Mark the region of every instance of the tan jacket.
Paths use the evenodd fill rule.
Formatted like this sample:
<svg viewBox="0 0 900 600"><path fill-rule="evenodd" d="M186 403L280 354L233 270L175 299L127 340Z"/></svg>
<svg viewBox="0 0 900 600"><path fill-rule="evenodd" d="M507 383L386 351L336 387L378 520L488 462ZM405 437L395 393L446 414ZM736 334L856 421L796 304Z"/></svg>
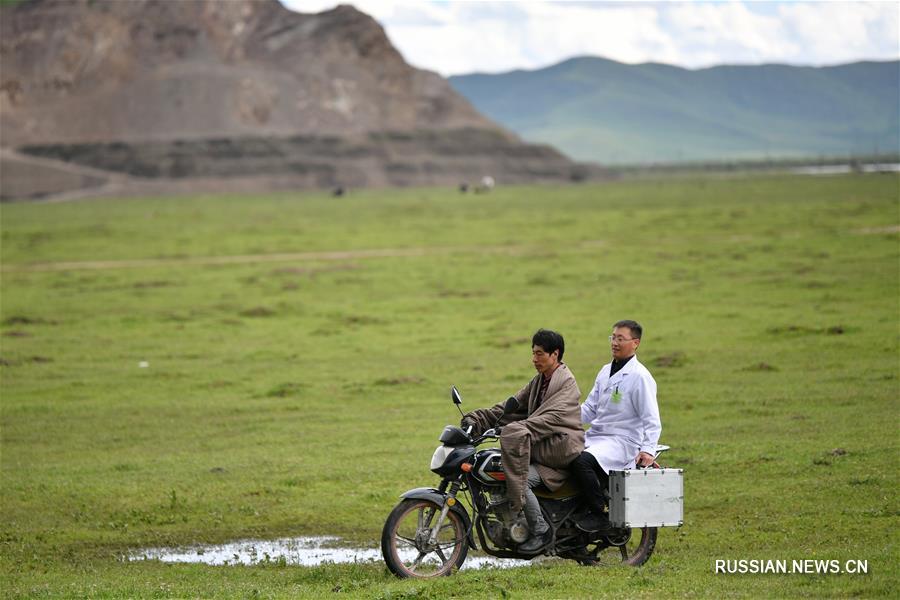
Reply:
<svg viewBox="0 0 900 600"><path fill-rule="evenodd" d="M529 464L534 463L545 485L551 490L558 489L568 476L567 467L584 449L584 433L581 422L580 393L574 376L564 363L553 372L544 400L537 407L537 398L543 376L539 373L515 395L520 407L519 411L503 417L500 422L503 427L500 440L502 457L511 509L516 512L522 509ZM475 433L479 433L495 425L503 410L504 402L491 408L475 410L464 415L476 422Z"/></svg>

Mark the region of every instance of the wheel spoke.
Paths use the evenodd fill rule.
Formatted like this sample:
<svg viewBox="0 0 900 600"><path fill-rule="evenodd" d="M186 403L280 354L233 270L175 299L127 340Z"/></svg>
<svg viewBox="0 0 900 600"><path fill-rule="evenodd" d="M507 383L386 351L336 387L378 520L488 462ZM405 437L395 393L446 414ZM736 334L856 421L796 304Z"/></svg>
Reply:
<svg viewBox="0 0 900 600"><path fill-rule="evenodd" d="M424 552L420 552L417 557L413 563L410 567L410 571L413 572L420 566L422 559L428 554Z"/></svg>
<svg viewBox="0 0 900 600"><path fill-rule="evenodd" d="M428 508L428 512L427 517L424 518L424 522L422 526L427 529L431 527L431 522L435 514L435 508ZM424 514L424 508L423 511Z"/></svg>
<svg viewBox="0 0 900 600"><path fill-rule="evenodd" d="M624 561L628 559L628 551L626 546L624 545L623 545L619 547L623 562Z"/></svg>
<svg viewBox="0 0 900 600"><path fill-rule="evenodd" d="M447 559L442 550L440 546L438 546L434 549L440 558L443 565L447 563Z"/></svg>
<svg viewBox="0 0 900 600"><path fill-rule="evenodd" d="M402 540L406 542L411 545L415 546L416 541L414 540L416 539L409 538L402 536L398 535L396 536L398 540Z"/></svg>

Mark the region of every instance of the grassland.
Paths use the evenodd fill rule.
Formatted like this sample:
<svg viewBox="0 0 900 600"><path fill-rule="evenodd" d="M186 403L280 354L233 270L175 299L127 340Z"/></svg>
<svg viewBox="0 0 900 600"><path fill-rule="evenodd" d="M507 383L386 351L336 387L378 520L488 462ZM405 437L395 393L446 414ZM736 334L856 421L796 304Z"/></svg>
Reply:
<svg viewBox="0 0 900 600"><path fill-rule="evenodd" d="M361 191L339 199L313 194L242 197L153 198L2 207L0 583L5 597L368 597L381 598L590 597L892 597L898 588L898 333L898 179L893 174L829 178L793 177L639 182L573 187L501 188L491 195L463 196L443 190ZM686 469L685 527L661 531L657 551L643 569L592 569L569 563L503 571L470 571L436 582L398 581L380 563L309 568L278 565L220 567L122 561L125 552L143 547L331 533L352 542L375 546L385 517L403 490L435 482L427 464L441 427L455 419L447 388L456 383L471 408L500 401L531 377L529 336L538 327L556 328L567 337L566 360L585 392L609 353L605 341L611 322L625 317L641 320L647 330L640 355L658 380L664 442L674 446L667 464ZM715 575L714 559L808 559L868 560L868 575Z"/></svg>

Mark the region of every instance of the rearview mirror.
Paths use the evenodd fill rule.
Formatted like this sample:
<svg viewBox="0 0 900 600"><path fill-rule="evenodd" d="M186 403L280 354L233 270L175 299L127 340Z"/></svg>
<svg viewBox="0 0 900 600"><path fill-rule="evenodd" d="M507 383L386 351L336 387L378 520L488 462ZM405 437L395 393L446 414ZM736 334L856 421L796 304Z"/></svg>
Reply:
<svg viewBox="0 0 900 600"><path fill-rule="evenodd" d="M455 405L461 405L462 400L459 392L455 386L451 386L451 398Z"/></svg>
<svg viewBox="0 0 900 600"><path fill-rule="evenodd" d="M505 402L503 414L509 414L518 410L519 408L519 404L518 400L514 397L509 397Z"/></svg>

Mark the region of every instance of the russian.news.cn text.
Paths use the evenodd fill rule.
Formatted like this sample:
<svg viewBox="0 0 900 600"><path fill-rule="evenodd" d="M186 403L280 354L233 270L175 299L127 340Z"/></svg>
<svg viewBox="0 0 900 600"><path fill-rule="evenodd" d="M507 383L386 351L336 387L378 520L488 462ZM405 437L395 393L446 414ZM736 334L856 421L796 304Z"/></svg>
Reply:
<svg viewBox="0 0 900 600"><path fill-rule="evenodd" d="M852 559L848 560L826 559L734 559L715 559L714 564L714 573L719 574L868 574L868 561Z"/></svg>

